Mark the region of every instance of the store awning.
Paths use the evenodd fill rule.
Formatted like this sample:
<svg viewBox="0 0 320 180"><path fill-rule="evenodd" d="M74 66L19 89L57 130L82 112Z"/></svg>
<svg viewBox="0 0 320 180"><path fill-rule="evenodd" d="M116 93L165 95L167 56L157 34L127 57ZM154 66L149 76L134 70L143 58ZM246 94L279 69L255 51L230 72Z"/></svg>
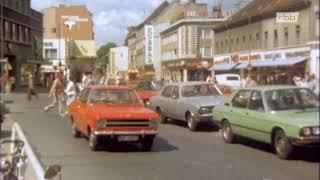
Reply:
<svg viewBox="0 0 320 180"><path fill-rule="evenodd" d="M209 70L210 71L227 71L233 69L239 65L241 63L230 63L228 64L220 64L212 66Z"/></svg>
<svg viewBox="0 0 320 180"><path fill-rule="evenodd" d="M251 67L269 67L286 66L291 66L302 62L307 60L309 58L305 57L300 57L296 58L284 59L282 61L281 59L275 60L257 61L252 61L251 63ZM244 62L246 63L242 63L236 67L234 68L237 69L244 69L248 67L249 66L249 62Z"/></svg>

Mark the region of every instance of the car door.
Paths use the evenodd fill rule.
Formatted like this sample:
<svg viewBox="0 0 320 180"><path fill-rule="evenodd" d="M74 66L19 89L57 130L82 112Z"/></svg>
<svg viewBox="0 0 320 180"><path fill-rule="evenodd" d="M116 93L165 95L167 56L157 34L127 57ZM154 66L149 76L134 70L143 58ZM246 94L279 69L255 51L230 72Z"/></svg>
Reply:
<svg viewBox="0 0 320 180"><path fill-rule="evenodd" d="M169 105L172 99L173 89L174 91L174 86L167 86L164 90L161 96L160 103L160 104L162 111L165 115L170 117L170 113L171 113L170 109L170 105Z"/></svg>
<svg viewBox="0 0 320 180"><path fill-rule="evenodd" d="M79 103L77 107L75 108L78 108L78 126L80 131L85 133L86 131L87 126L86 117L88 105L87 102L88 102L88 98L90 91L90 89L88 88L86 89L84 89L81 94L79 99Z"/></svg>
<svg viewBox="0 0 320 180"><path fill-rule="evenodd" d="M227 113L227 118L230 122L232 127L233 132L236 134L243 135L247 134L247 129L245 125L245 122L247 117L246 112L247 114L247 108L249 100L251 94L251 90L241 90L237 92L237 93L234 97L231 102L231 105L229 109L229 112L225 112Z"/></svg>
<svg viewBox="0 0 320 180"><path fill-rule="evenodd" d="M266 107L263 100L261 91L253 91L250 98L248 105L248 112L247 110L246 115L247 117L245 122L244 120L245 126L249 127L248 128L248 137L253 138L257 140L269 143L271 138L270 137L272 127L272 123L267 119L266 112Z"/></svg>

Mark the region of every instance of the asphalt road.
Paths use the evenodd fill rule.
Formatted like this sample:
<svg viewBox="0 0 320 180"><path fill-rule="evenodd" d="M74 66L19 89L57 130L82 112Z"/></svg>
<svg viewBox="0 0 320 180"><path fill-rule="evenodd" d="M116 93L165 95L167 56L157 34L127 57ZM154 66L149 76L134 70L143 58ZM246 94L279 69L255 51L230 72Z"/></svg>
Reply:
<svg viewBox="0 0 320 180"><path fill-rule="evenodd" d="M278 159L271 147L267 145L245 140L241 140L239 144L230 145L223 142L220 134L216 128L204 126L199 132L191 132L185 127L184 123L175 122L165 125L161 125L159 135L156 139L152 152L141 152L137 146L128 144L121 144L110 150L104 150L97 152L90 151L87 140L84 138L76 139L72 137L70 124L68 120L60 117L56 108L46 114L42 109L49 101L45 94L40 94L40 99L32 102L27 102L25 94L13 94L6 100L15 101L8 104L14 120L18 121L24 130L37 155L40 159L44 166L51 164L58 164L62 165L63 180L168 180L178 179L191 180L211 180L213 179L224 180L319 180L319 166L320 154L313 150L300 150L292 160L286 161Z"/></svg>

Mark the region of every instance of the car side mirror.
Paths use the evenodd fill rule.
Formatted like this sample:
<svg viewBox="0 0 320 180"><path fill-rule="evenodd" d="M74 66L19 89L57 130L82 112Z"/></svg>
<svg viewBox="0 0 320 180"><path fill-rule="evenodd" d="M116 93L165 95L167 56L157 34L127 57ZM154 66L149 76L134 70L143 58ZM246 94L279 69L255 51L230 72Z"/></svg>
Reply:
<svg viewBox="0 0 320 180"><path fill-rule="evenodd" d="M47 167L47 169L45 170L44 177L46 179L52 179L56 177L61 171L61 169L62 169L60 165L54 165Z"/></svg>
<svg viewBox="0 0 320 180"><path fill-rule="evenodd" d="M179 97L175 95L173 95L172 98L174 99L178 99Z"/></svg>
<svg viewBox="0 0 320 180"><path fill-rule="evenodd" d="M230 106L230 103L226 102L228 103L223 104L226 106Z"/></svg>

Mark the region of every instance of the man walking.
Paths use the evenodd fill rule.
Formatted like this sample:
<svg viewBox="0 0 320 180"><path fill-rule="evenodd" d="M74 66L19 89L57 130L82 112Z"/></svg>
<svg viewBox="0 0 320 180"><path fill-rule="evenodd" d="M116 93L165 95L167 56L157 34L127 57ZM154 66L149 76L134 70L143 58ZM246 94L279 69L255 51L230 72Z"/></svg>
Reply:
<svg viewBox="0 0 320 180"><path fill-rule="evenodd" d="M45 107L44 110L46 112L47 112L51 109L56 106L57 102L58 104L59 114L62 115L63 115L62 103L63 99L64 85L63 80L63 76L62 72L59 72L56 76L56 78L53 83L49 93L49 98L52 97L53 97L53 99L52 103Z"/></svg>

